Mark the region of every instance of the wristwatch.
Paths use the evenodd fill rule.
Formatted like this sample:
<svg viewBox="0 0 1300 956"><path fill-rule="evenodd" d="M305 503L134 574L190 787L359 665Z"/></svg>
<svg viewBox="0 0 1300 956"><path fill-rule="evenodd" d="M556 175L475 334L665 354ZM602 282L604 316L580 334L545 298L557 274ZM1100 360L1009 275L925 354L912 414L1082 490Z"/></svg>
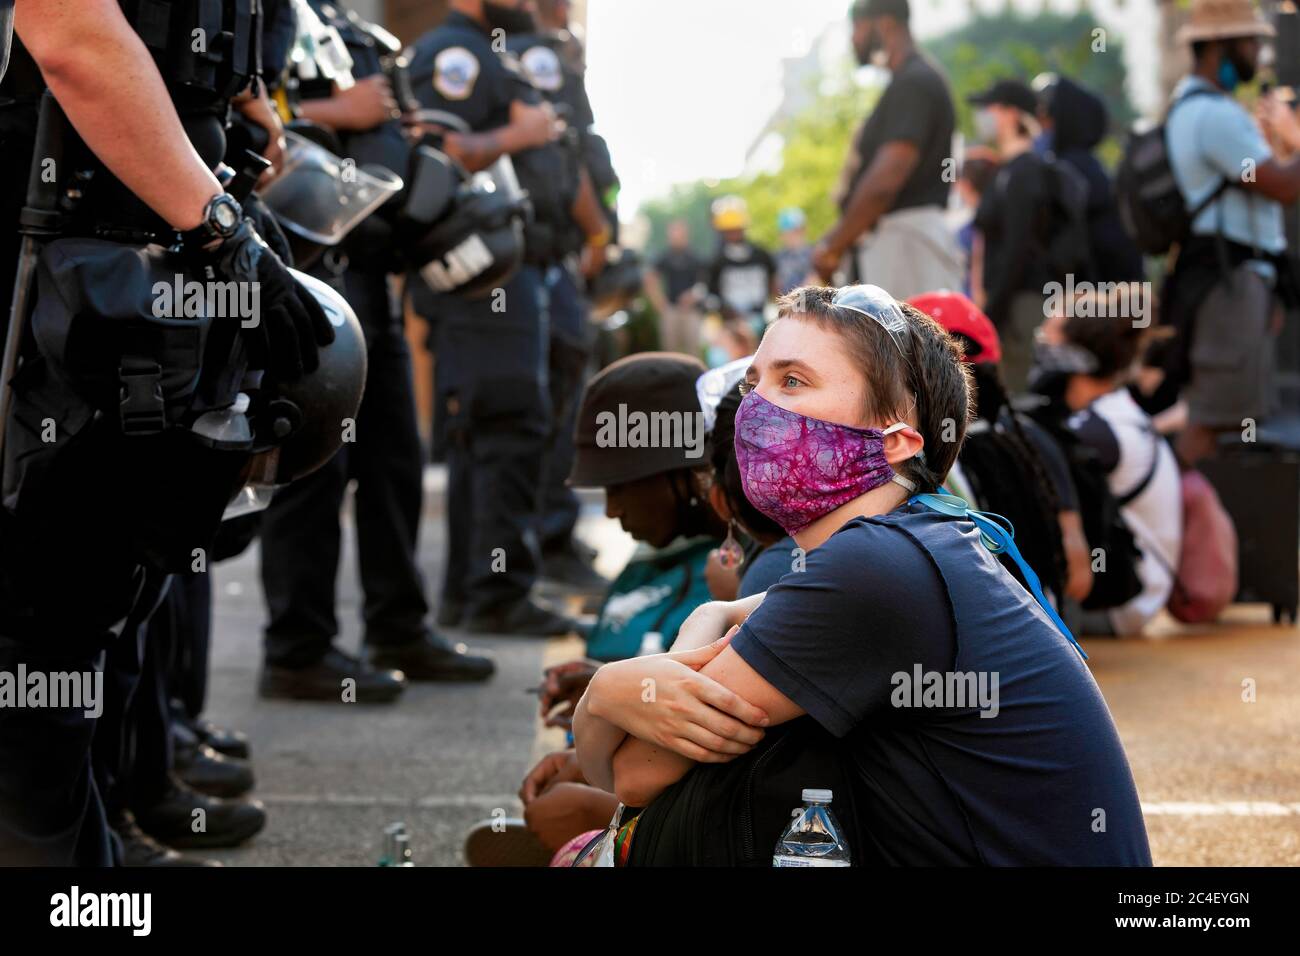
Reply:
<svg viewBox="0 0 1300 956"><path fill-rule="evenodd" d="M181 234L182 244L185 248L196 250L215 242L222 242L234 235L243 219L242 207L234 197L227 193L220 193L213 197L204 208L203 219L198 226Z"/></svg>

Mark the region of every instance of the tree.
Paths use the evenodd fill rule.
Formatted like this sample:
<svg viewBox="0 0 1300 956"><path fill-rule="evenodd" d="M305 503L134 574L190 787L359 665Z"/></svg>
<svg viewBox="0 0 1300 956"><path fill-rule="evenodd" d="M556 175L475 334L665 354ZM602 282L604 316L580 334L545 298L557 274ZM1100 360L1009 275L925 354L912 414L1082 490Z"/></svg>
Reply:
<svg viewBox="0 0 1300 956"><path fill-rule="evenodd" d="M966 101L966 96L987 88L997 79L1011 77L1030 82L1041 72L1055 72L1067 76L1099 95L1107 105L1112 130L1124 129L1135 117L1126 92L1122 42L1113 33L1101 27L1088 11L1082 10L1070 16L1046 12L1025 18L1011 11L976 18L963 26L925 44L926 50L945 67L956 102L959 128L968 136L974 135L971 106Z"/></svg>
<svg viewBox="0 0 1300 956"><path fill-rule="evenodd" d="M747 199L753 220L752 239L771 248L778 242L776 215L785 207L801 207L807 215L809 236L817 238L834 222L837 212L831 199L856 128L868 114L880 91L845 82L837 85L839 92L819 94L813 105L780 130L784 138L780 171L732 180L696 182L675 187L668 196L642 205L651 226L647 246L652 252L663 248L666 224L680 216L690 222L694 243L702 254L712 253L713 234L709 222L709 204L718 196L733 192ZM1065 74L1100 95L1108 107L1112 132L1119 132L1135 117L1126 93L1122 43L1084 10L1069 16L1047 12L1026 18L1009 11L990 16L978 16L960 28L924 44L926 52L944 65L956 103L959 129L969 137L973 134L972 111L964 98L1009 75L1029 82L1042 71ZM1103 157L1112 161L1118 156L1118 143L1112 136L1102 148Z"/></svg>

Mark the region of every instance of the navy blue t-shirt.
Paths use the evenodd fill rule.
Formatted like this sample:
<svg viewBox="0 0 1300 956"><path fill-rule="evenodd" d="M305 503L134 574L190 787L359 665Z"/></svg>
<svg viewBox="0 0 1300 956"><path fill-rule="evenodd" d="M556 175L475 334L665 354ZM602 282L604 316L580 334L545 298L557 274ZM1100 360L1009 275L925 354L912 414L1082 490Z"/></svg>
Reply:
<svg viewBox="0 0 1300 956"><path fill-rule="evenodd" d="M737 596L743 598L765 591L778 582L780 578L791 571L794 565L795 550L798 546L792 537L786 536L758 552L742 566L742 573Z"/></svg>
<svg viewBox="0 0 1300 956"><path fill-rule="evenodd" d="M1150 865L1150 853L1134 781L1109 711L1085 663L1036 602L983 546L975 524L912 505L883 516L853 519L807 556L805 570L785 574L743 626L730 645L751 667L849 747L870 796L859 808L859 830L870 834L873 845L861 849L869 862L910 865Z"/></svg>

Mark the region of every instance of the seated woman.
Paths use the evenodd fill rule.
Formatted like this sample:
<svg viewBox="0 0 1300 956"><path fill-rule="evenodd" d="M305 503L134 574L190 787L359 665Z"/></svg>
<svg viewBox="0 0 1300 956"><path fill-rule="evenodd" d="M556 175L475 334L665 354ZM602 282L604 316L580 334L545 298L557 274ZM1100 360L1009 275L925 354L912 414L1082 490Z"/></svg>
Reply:
<svg viewBox="0 0 1300 956"><path fill-rule="evenodd" d="M956 458L969 414L970 382L955 344L934 321L872 286L800 289L786 297L746 376L747 393L736 416L736 447L747 498L786 529L807 554L806 564L760 596L699 608L682 628L672 653L607 665L596 673L574 716L578 760L588 782L612 790L628 805L645 806L703 762L726 762L753 748L756 734L807 714L835 739L857 776L852 828L864 838L852 851L858 864L1148 865L1150 856L1138 797L1120 740L1099 689L1073 644L1039 603L1002 567L964 511L952 517L915 493L933 492ZM993 685L992 701L956 700L945 677L975 675ZM635 832L629 849L634 863L644 832Z"/></svg>

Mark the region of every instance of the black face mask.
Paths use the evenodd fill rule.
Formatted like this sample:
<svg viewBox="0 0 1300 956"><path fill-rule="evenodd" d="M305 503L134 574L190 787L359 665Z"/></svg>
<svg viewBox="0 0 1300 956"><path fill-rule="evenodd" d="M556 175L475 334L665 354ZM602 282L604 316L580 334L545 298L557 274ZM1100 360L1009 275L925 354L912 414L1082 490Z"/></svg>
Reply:
<svg viewBox="0 0 1300 956"><path fill-rule="evenodd" d="M1096 368L1096 360L1088 353L1074 345L1053 345L1037 342L1034 347L1034 363L1029 372L1027 383L1028 390L1044 399L1044 403L1055 413L1067 415L1069 411L1066 401L1066 394L1071 378L1077 374L1089 374Z"/></svg>
<svg viewBox="0 0 1300 956"><path fill-rule="evenodd" d="M1228 47L1227 55L1233 66L1241 83L1249 83L1254 79L1257 71L1257 58L1246 55L1240 44L1234 43Z"/></svg>
<svg viewBox="0 0 1300 956"><path fill-rule="evenodd" d="M503 30L508 34L523 34L535 32L536 26L533 15L528 11L518 7L510 7L492 0L483 0L483 14L490 28Z"/></svg>
<svg viewBox="0 0 1300 956"><path fill-rule="evenodd" d="M873 25L870 29L865 43L862 47L855 46L855 55L859 66L865 66L873 62L874 55L884 47L879 33Z"/></svg>

